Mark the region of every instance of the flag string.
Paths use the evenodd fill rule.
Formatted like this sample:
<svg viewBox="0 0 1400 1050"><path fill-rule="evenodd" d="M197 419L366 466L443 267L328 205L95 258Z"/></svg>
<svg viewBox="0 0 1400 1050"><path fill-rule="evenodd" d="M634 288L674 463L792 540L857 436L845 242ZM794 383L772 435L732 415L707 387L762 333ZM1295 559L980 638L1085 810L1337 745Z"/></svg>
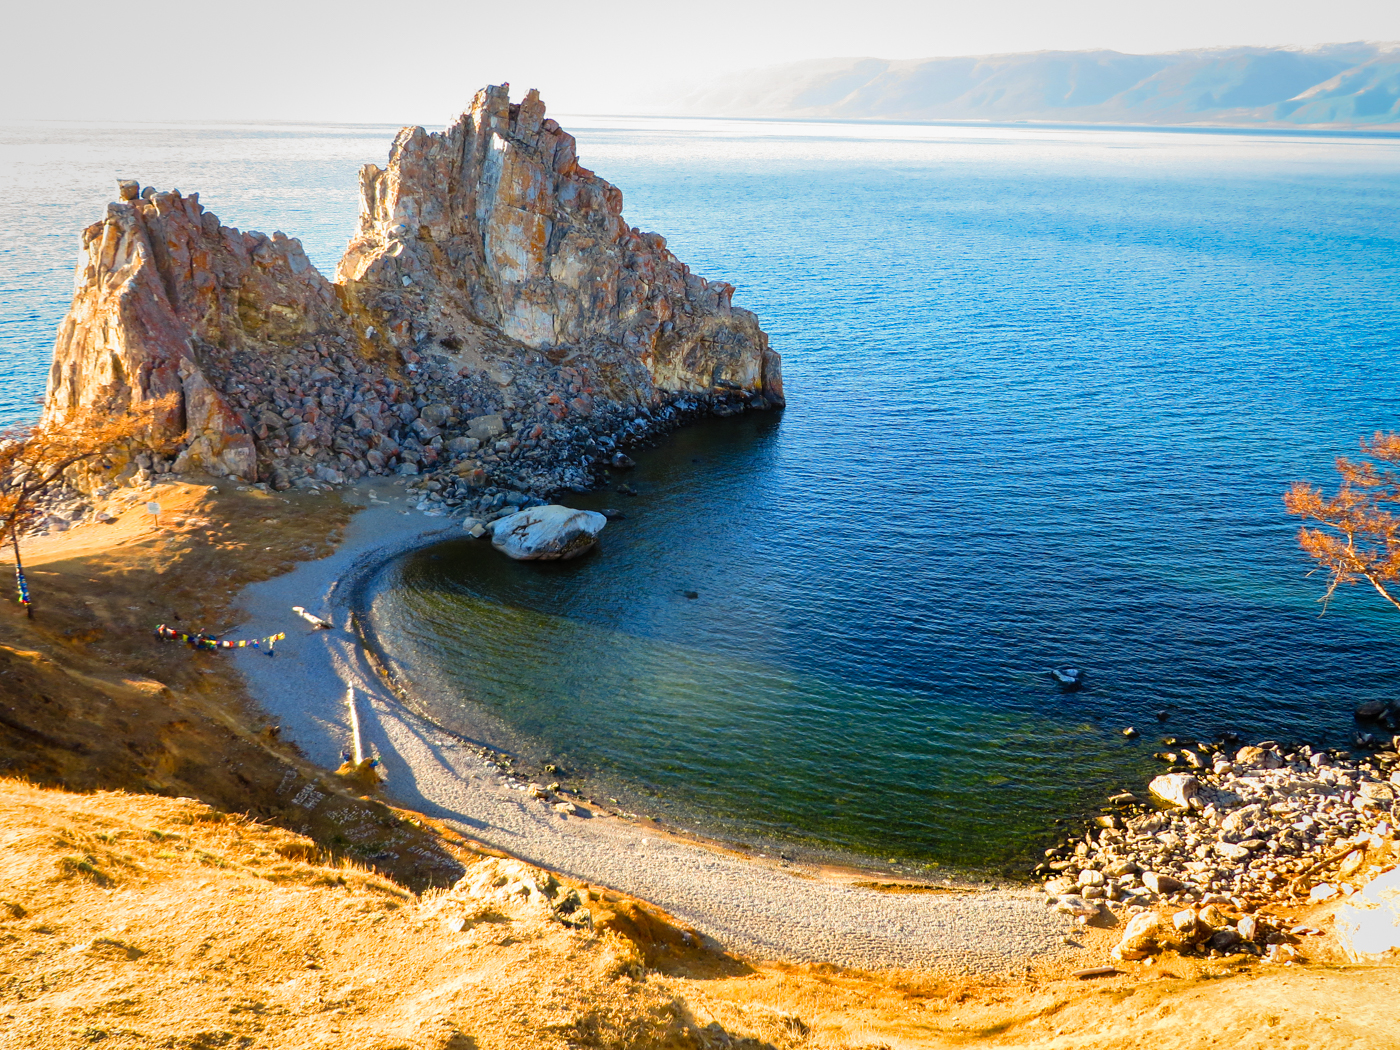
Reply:
<svg viewBox="0 0 1400 1050"><path fill-rule="evenodd" d="M225 640L199 632L192 633L178 631L161 623L155 630L157 637L185 642L195 649L205 651L223 649L247 648L264 649L271 655L275 643L286 638L285 631L261 639Z"/></svg>

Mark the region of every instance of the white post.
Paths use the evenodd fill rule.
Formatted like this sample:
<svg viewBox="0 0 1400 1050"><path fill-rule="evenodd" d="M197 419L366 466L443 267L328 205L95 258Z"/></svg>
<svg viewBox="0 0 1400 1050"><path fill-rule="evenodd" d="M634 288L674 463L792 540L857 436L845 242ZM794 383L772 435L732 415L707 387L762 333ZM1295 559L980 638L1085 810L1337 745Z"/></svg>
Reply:
<svg viewBox="0 0 1400 1050"><path fill-rule="evenodd" d="M347 703L352 731L354 761L357 765L363 762L364 758L360 725L356 707L353 687L347 687Z"/></svg>

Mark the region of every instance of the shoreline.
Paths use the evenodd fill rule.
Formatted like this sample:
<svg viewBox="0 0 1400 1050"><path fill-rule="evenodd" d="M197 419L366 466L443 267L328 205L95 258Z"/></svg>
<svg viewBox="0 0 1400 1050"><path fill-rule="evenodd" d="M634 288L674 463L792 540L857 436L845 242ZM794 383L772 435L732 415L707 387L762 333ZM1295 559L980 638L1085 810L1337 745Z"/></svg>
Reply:
<svg viewBox="0 0 1400 1050"><path fill-rule="evenodd" d="M1022 889L1035 884L1035 875L1017 880L994 869L942 864L879 863L877 855L766 835L756 829L738 828L728 835L707 824L705 814L682 801L649 798L623 779L609 779L596 770L558 767L548 748L474 702L451 725L445 724L415 692L405 667L382 642L367 612L378 573L393 559L443 540L463 538L460 530L448 527L441 539L432 532L422 533L421 541L386 545L359 558L333 585L334 603L386 688L410 714L445 735L472 748L503 776L549 791L549 799L587 806L595 816L615 817L673 838L755 862L768 861L799 871L818 872L858 884L903 887L908 891L965 892L988 887Z"/></svg>
<svg viewBox="0 0 1400 1050"><path fill-rule="evenodd" d="M998 972L1075 953L1063 940L1073 927L1068 917L1047 910L1038 889L933 887L929 892L886 892L897 880L884 873L747 857L731 847L614 815L595 814L577 799L572 815L530 795L525 784L481 755L477 748L413 713L384 681L350 622L354 576L405 550L457 534L455 520L422 514L392 482L361 483L340 491L347 502L359 504L335 553L321 560L298 563L289 573L245 588L235 599L241 634L292 627L272 660L253 650L238 650L232 658L252 698L312 762L333 770L350 744L345 688L354 688L365 751L379 758L385 800L446 822L464 834L541 867L652 901L731 950L755 957L871 968ZM293 604L334 621L335 629L317 632L293 617Z"/></svg>

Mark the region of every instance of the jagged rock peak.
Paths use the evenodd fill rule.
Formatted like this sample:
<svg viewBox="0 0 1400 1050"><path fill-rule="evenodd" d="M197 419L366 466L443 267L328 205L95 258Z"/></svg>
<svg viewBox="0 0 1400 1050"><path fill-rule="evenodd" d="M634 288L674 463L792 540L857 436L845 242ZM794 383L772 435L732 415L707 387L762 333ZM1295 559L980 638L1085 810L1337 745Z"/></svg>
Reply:
<svg viewBox="0 0 1400 1050"><path fill-rule="evenodd" d="M337 278L360 299L394 303L391 335L472 340L476 327L486 327L529 348L584 348L600 342L624 348L647 375L617 376L618 394L649 398L650 387L705 392L717 385L766 392L769 400L781 401L779 363L752 313L732 308L733 286L697 277L667 249L664 237L629 227L622 217L622 192L579 164L575 139L547 117L537 91L531 90L519 104L510 104L506 85L479 91L470 108L442 133L429 134L419 127L405 128L393 143L387 168L362 168L360 226L337 270Z"/></svg>
<svg viewBox="0 0 1400 1050"><path fill-rule="evenodd" d="M386 168L363 168L361 221L331 283L311 265L297 239L227 228L192 195L158 191L124 180L104 219L84 231L72 306L57 339L45 412L61 415L117 391L134 403L178 392L183 406L164 426L184 441L176 468L284 482L423 468L464 455L450 428L483 413L505 412L515 430L535 424L534 447L487 454L472 475L505 476L540 491L580 481L583 464L563 463L546 428L565 427L611 405L631 422L679 396L722 413L783 404L780 363L753 313L731 306L732 286L699 278L667 250L664 238L629 227L621 217L621 192L578 164L574 139L549 120L535 91L514 105L504 85L479 91L470 109L441 134L406 127L396 138Z"/></svg>
<svg viewBox="0 0 1400 1050"><path fill-rule="evenodd" d="M133 404L180 393L181 410L163 426L187 437L180 467L201 467L215 473L251 477L256 473L256 449L248 431L204 372L209 360L237 347L286 345L318 330L345 327L344 314L329 283L311 265L298 241L279 232L269 236L225 227L200 204L197 193L157 192L125 180L119 184L120 200L109 204L104 219L84 230L75 275L73 302L59 329L48 384L46 414L61 416L115 392Z"/></svg>

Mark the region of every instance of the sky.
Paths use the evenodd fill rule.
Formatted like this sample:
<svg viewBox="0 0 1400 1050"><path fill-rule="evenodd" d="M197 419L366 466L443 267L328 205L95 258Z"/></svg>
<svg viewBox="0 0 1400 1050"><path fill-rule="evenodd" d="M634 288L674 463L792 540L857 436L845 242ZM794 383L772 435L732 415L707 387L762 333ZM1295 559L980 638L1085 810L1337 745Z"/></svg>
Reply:
<svg viewBox="0 0 1400 1050"><path fill-rule="evenodd" d="M1363 40L1400 42L1400 3L1395 0L986 0L705 0L681 5L670 0L535 0L520 4L425 0L204 0L178 5L127 5L95 0L17 0L6 8L4 60L0 62L0 120L287 120L443 124L484 84L510 82L514 98L537 86L554 114L663 112L665 98L723 73L810 58L869 56L893 59L1042 50L1103 48L1140 53L1236 45L1302 45Z"/></svg>

